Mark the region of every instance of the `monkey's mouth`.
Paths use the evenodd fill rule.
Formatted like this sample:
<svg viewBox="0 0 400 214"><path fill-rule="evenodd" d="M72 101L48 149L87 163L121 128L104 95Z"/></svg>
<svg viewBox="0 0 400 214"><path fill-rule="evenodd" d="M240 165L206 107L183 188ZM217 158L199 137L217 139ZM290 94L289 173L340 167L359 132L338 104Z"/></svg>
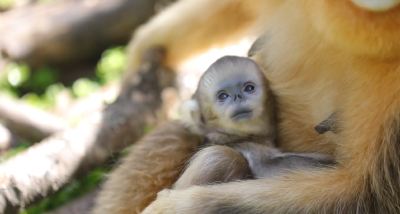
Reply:
<svg viewBox="0 0 400 214"><path fill-rule="evenodd" d="M232 121L236 123L243 122L247 121L248 120L252 119L253 115L253 113L252 109L246 108L242 108L244 109L239 109L233 112L233 114L231 116Z"/></svg>

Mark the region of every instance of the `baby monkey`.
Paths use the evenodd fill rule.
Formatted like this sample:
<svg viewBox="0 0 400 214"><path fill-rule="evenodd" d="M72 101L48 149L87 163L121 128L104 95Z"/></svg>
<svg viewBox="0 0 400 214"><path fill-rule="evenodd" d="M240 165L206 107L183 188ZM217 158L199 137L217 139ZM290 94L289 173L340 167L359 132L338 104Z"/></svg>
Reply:
<svg viewBox="0 0 400 214"><path fill-rule="evenodd" d="M226 56L219 59L208 68L201 78L190 107L193 127L204 136L205 145L209 146L197 153L192 159L184 173L174 185L174 189L180 189L195 185L204 185L216 182L226 182L243 179L268 177L282 172L286 170L308 167L318 168L335 164L334 160L329 156L313 153L283 153L276 149L275 139L277 130L276 123L275 100L266 78L256 63L248 58L232 56Z"/></svg>

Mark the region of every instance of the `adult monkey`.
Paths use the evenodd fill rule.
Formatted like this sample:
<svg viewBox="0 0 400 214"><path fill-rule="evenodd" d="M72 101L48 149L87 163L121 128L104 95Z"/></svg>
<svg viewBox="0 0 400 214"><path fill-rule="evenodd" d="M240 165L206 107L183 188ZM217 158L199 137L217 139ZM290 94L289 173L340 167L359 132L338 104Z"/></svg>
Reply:
<svg viewBox="0 0 400 214"><path fill-rule="evenodd" d="M212 186L193 187L183 190L164 192L146 209L145 213L400 213L400 63L399 59L400 47L400 0L241 0L182 0L151 21L137 32L129 48L133 59L130 66L134 68L142 51L153 45L163 45L167 50L167 58L164 64L173 66L185 58L215 44L234 40L242 36L246 30L252 28L257 32L265 31L264 38L253 58L264 70L278 99L280 149L293 152L317 152L335 155L339 164L338 168L315 171L301 171L278 177ZM319 136L313 127L340 109L341 130L338 134L328 133Z"/></svg>

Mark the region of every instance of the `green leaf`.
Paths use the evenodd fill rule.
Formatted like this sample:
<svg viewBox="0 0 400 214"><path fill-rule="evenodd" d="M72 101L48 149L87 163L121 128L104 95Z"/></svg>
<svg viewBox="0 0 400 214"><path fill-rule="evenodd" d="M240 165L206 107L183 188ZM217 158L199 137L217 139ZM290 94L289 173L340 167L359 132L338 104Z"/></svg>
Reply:
<svg viewBox="0 0 400 214"><path fill-rule="evenodd" d="M19 86L27 80L29 79L30 75L30 71L29 66L25 65L27 64L22 64L12 63L7 66L6 70L8 83L12 86L14 87L18 87Z"/></svg>
<svg viewBox="0 0 400 214"><path fill-rule="evenodd" d="M110 49L109 49L103 52L102 57L97 66L96 71L97 76L100 78L100 82L104 84L115 80L118 79L124 70L126 65L127 57L126 58L125 48L121 46Z"/></svg>
<svg viewBox="0 0 400 214"><path fill-rule="evenodd" d="M99 88L99 84L86 78L80 78L73 83L72 88L72 92L78 97L85 97L89 95L89 94L93 92L98 88Z"/></svg>

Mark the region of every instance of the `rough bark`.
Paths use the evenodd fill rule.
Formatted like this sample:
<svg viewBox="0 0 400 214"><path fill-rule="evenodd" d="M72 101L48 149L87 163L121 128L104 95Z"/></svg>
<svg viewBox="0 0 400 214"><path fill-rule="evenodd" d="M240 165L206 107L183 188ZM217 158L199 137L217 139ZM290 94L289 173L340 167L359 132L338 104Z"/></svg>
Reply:
<svg viewBox="0 0 400 214"><path fill-rule="evenodd" d="M94 111L98 111L103 109L106 105L107 101L113 98L117 97L120 91L120 87L118 83L110 83L112 84L105 85L100 88L86 97L75 99L73 99L72 94L68 91L64 91L59 94L56 99L56 103L55 107L52 112L58 115L62 115L64 117L71 119L81 118L90 113Z"/></svg>
<svg viewBox="0 0 400 214"><path fill-rule="evenodd" d="M63 118L57 116L35 108L19 100L13 100L4 96L0 96L0 119L4 122L5 126L11 130L17 135L30 140L34 142L38 142L43 139L57 132L64 130L70 126Z"/></svg>
<svg viewBox="0 0 400 214"><path fill-rule="evenodd" d="M160 52L154 50L144 57L145 61L139 70L138 81L122 92L115 102L107 107L102 111L90 115L75 127L55 134L12 159L0 166L0 213L16 213L21 209L39 200L68 183L71 178L78 177L90 170L103 165L109 158L140 138L149 124L155 124L157 120L156 115L162 105L160 95L163 88L171 86L175 78L173 72L168 72L158 66L161 59Z"/></svg>
<svg viewBox="0 0 400 214"><path fill-rule="evenodd" d="M156 0L87 0L83 1L79 0L70 0L44 4L37 4L13 9L0 15L0 51L4 57L16 61L23 61L34 67L45 64L52 65L67 65L72 62L83 61L91 59L98 59L103 50L114 45L122 45L129 41L132 33L136 27L143 23L155 13L154 8Z"/></svg>
<svg viewBox="0 0 400 214"><path fill-rule="evenodd" d="M17 145L18 141L15 135L9 130L1 124L0 125L0 160L2 154L9 149L14 147Z"/></svg>

